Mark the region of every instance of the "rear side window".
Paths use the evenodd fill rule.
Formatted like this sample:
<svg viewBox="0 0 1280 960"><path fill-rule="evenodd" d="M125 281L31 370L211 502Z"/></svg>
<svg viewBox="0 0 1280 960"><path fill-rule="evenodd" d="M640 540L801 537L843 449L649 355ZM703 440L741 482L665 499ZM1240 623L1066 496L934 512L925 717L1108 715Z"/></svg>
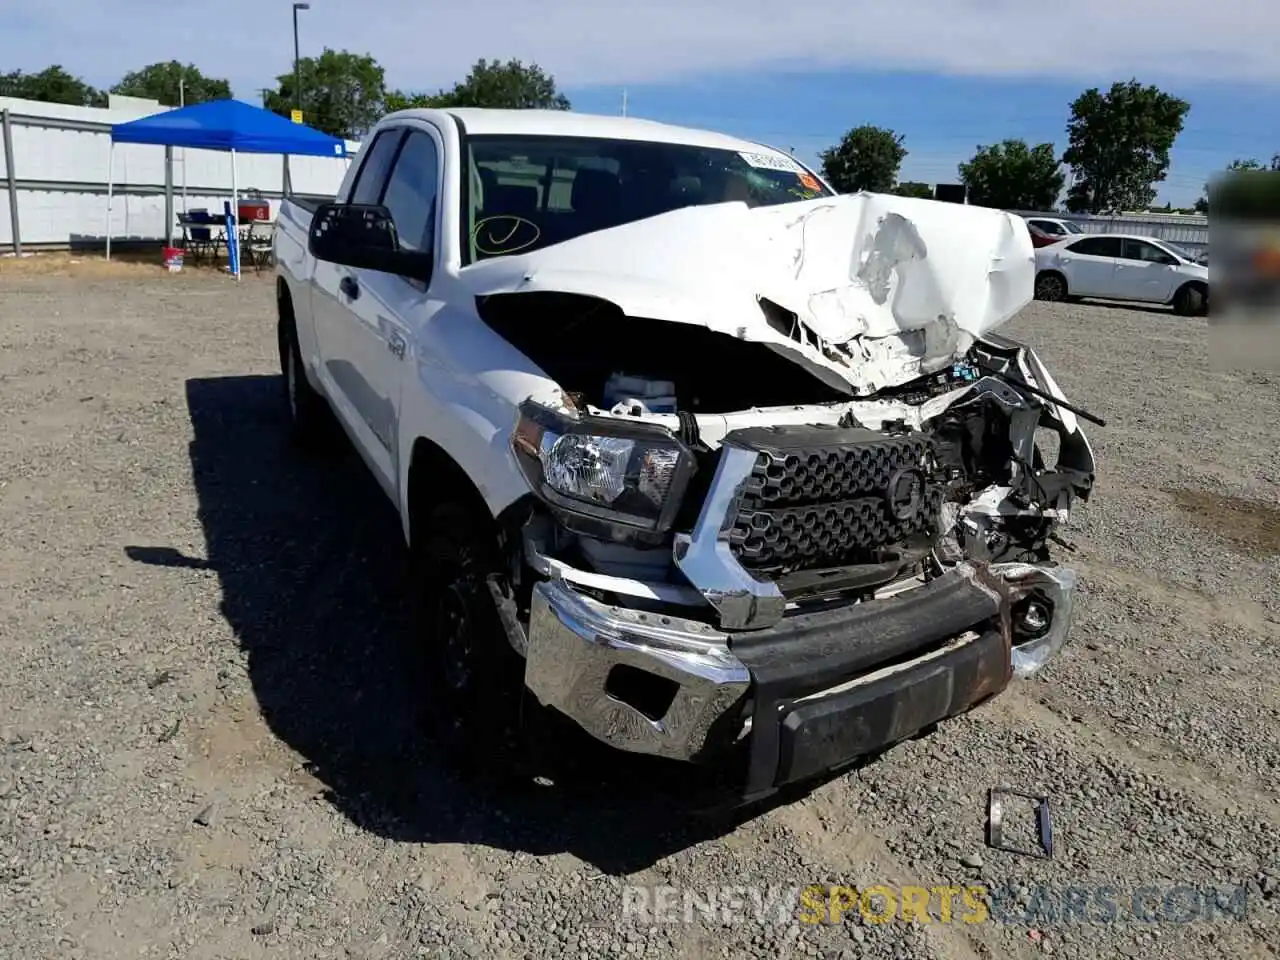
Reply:
<svg viewBox="0 0 1280 960"><path fill-rule="evenodd" d="M422 251L431 249L434 243L437 202L439 165L435 142L427 133L412 130L407 136L395 161L381 202L391 214L401 246L406 249Z"/></svg>
<svg viewBox="0 0 1280 960"><path fill-rule="evenodd" d="M1072 243L1067 249L1078 254L1111 257L1119 257L1121 253L1121 239L1113 237L1089 237Z"/></svg>
<svg viewBox="0 0 1280 960"><path fill-rule="evenodd" d="M363 159L350 195L349 202L360 204L376 204L380 202L383 189L400 140L405 130L401 128L382 131L375 137Z"/></svg>

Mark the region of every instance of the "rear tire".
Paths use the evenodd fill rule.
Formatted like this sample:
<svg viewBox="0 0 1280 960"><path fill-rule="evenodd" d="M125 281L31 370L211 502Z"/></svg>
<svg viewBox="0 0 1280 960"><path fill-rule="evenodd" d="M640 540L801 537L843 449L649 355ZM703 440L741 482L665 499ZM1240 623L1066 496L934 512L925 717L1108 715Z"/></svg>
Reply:
<svg viewBox="0 0 1280 960"><path fill-rule="evenodd" d="M1062 274L1052 271L1046 271L1041 273L1036 277L1034 291L1035 299L1051 302L1060 302L1068 298L1068 293L1066 279Z"/></svg>
<svg viewBox="0 0 1280 960"><path fill-rule="evenodd" d="M1178 314L1184 316L1197 316L1207 313L1207 296L1205 291L1196 284L1187 284L1178 290L1173 301L1174 310Z"/></svg>
<svg viewBox="0 0 1280 960"><path fill-rule="evenodd" d="M420 599L418 635L426 645L429 675L426 679L431 719L445 755L458 770L470 778L507 784L526 771L529 757L520 724L529 700L524 687L524 661L511 647L488 586L489 578L504 573L491 522L455 503L445 502L432 507L418 523L423 535L413 547L414 580Z"/></svg>

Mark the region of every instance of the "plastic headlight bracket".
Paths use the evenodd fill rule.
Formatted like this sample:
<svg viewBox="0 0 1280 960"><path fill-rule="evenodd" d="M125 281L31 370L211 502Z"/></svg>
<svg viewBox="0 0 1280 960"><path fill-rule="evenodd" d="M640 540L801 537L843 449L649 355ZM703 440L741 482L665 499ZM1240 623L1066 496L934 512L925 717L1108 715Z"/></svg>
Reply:
<svg viewBox="0 0 1280 960"><path fill-rule="evenodd" d="M596 416L574 417L528 400L522 406L510 441L516 461L533 491L567 527L578 532L617 541L661 542L671 529L696 463L694 456L669 430L657 425Z"/></svg>

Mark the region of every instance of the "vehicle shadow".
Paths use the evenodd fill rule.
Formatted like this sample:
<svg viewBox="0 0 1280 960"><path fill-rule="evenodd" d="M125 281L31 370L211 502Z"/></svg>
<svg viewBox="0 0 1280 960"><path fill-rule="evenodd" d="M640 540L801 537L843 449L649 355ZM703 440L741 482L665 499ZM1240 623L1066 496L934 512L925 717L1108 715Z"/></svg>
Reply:
<svg viewBox="0 0 1280 960"><path fill-rule="evenodd" d="M221 610L247 653L250 679L264 719L277 736L304 757L337 809L361 828L398 841L472 843L539 854L569 852L608 874L631 874L678 850L726 832L761 809L685 817L672 801L687 773L619 757L601 769L593 759L591 780L501 792L461 781L437 759L425 719L420 644L414 643L408 608L407 562L398 516L348 443L339 438L331 455L315 460L296 453L288 443L280 379L271 375L188 380L187 399L194 435L189 451L208 556L194 559L165 546L130 546L125 552L138 563L215 570L223 589Z"/></svg>
<svg viewBox="0 0 1280 960"><path fill-rule="evenodd" d="M1165 305L1127 301L1118 301L1087 299L1080 303L1096 307L1133 312L1143 312L1176 318L1180 317L1172 307Z"/></svg>

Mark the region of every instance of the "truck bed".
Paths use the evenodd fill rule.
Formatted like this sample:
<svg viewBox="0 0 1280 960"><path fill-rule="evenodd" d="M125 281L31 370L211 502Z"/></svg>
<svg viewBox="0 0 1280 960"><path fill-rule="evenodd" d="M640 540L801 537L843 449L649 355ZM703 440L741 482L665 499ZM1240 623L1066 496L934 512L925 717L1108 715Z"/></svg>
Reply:
<svg viewBox="0 0 1280 960"><path fill-rule="evenodd" d="M283 202L291 203L313 215L320 205L324 203L332 202L333 198L324 196L314 195L305 195L293 194L285 198Z"/></svg>

